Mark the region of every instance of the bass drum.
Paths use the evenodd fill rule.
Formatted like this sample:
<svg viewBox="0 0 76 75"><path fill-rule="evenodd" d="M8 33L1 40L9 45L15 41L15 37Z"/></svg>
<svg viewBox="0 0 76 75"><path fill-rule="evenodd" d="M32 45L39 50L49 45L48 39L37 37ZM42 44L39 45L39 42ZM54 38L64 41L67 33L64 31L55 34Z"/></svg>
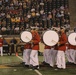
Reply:
<svg viewBox="0 0 76 75"><path fill-rule="evenodd" d="M76 47L76 33L74 32L75 33L71 33L68 37L68 41L71 45L75 45Z"/></svg>
<svg viewBox="0 0 76 75"><path fill-rule="evenodd" d="M27 31L23 31L20 35L21 40L26 43L31 41L32 40L32 36L31 32Z"/></svg>
<svg viewBox="0 0 76 75"><path fill-rule="evenodd" d="M46 31L43 35L43 41L46 45L51 46L53 46L57 44L59 40L59 36L58 36L57 32L56 32L52 30L50 30Z"/></svg>

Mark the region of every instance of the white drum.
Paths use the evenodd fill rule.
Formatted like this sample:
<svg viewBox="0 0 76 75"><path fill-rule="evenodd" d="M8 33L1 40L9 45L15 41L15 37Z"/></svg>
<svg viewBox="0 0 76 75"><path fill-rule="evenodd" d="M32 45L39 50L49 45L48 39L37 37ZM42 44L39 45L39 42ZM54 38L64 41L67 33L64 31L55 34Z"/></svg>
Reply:
<svg viewBox="0 0 76 75"><path fill-rule="evenodd" d="M53 46L57 44L59 40L59 36L58 35L55 31L51 30L46 31L43 35L43 40L45 44L49 46Z"/></svg>
<svg viewBox="0 0 76 75"><path fill-rule="evenodd" d="M76 33L74 32L75 33L71 33L68 37L68 42L72 45L76 45Z"/></svg>
<svg viewBox="0 0 76 75"><path fill-rule="evenodd" d="M31 41L32 40L32 36L31 32L27 31L23 31L20 36L20 37L23 42L27 42L26 43Z"/></svg>

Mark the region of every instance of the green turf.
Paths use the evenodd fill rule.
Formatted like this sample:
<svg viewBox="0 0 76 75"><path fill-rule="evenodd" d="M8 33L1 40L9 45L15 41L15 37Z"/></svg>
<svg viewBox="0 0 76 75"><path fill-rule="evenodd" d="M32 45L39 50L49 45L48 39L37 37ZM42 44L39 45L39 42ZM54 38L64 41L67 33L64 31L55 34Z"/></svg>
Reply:
<svg viewBox="0 0 76 75"><path fill-rule="evenodd" d="M7 65L8 67L12 67L10 68L1 68L0 66L0 75L39 75L34 71L32 69L32 71L24 67L20 64L22 61L21 59L20 61L20 59L13 55L14 56L8 56L6 55L2 57L0 55L0 65ZM43 74L41 75L76 75L76 66L75 68L76 64L73 69L73 67L69 67L65 70L55 70L55 68L51 69L53 68L47 67L42 67L38 70ZM43 57L41 56L39 56L39 61L42 62L43 61ZM21 55L20 57L22 57ZM16 71L15 72L15 70L16 70Z"/></svg>
<svg viewBox="0 0 76 75"><path fill-rule="evenodd" d="M28 70L28 69L16 67L17 68L10 68L4 69L0 69L0 75L35 75L37 74L33 71ZM16 70L16 71L15 72L15 70Z"/></svg>
<svg viewBox="0 0 76 75"><path fill-rule="evenodd" d="M22 62L22 60L21 60L15 56L2 56L1 58L0 56L0 61L1 59L0 64L12 64L20 62Z"/></svg>
<svg viewBox="0 0 76 75"><path fill-rule="evenodd" d="M55 70L55 68L51 69L52 68L44 68L43 70L43 68L39 71L44 75L76 75L76 68L72 69L74 68L70 68L63 70Z"/></svg>

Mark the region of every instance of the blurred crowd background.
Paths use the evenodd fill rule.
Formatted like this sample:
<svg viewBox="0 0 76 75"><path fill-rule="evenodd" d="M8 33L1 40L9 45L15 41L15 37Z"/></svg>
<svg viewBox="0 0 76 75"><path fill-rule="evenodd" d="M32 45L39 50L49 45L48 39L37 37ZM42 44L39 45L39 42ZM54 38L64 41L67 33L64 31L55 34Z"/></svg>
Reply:
<svg viewBox="0 0 76 75"><path fill-rule="evenodd" d="M67 30L71 29L70 28L70 19L69 4L69 0L0 0L0 34L3 35L19 35L20 32L26 30L26 29L30 29L31 27L35 27L39 28L39 32L40 31L48 29L51 29L53 27L59 27L63 26L66 27Z"/></svg>

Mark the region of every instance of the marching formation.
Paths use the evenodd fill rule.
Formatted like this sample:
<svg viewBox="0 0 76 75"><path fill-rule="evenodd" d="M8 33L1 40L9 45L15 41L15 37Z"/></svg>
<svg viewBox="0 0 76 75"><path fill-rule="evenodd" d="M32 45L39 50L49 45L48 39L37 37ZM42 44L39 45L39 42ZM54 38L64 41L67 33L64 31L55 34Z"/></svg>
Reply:
<svg viewBox="0 0 76 75"><path fill-rule="evenodd" d="M39 69L39 64L38 57L38 53L39 47L40 37L37 31L35 30L31 30L32 36L32 40L31 40L29 44L29 41L26 45L25 43L24 49L25 47L23 54L23 61L25 66L27 67L31 66L30 67L34 69ZM28 36L27 38L29 39Z"/></svg>
<svg viewBox="0 0 76 75"><path fill-rule="evenodd" d="M67 36L65 32L65 28L63 27L61 27L59 32L57 31L56 31L58 34L59 35L59 39L57 43L55 41L50 41L50 43L56 43L54 46L51 46L50 44L50 46L46 44L44 42L44 39L43 41L39 34L37 30L34 29L30 31L32 35L32 39L28 41L30 41L31 42L27 42L24 47L25 48L23 52L23 62L26 68L27 67L31 67L33 69L39 69L39 62L38 58L39 44L40 40L43 44L44 43L45 46L44 48L43 55L43 60L42 64L45 64L43 65L48 64L49 64L49 66L53 68L55 65L57 68L58 69L66 69L66 57L68 61L68 62L76 64L76 46L72 45L68 42L68 40ZM46 35L47 39L52 37L47 37ZM50 35L49 33L48 35Z"/></svg>
<svg viewBox="0 0 76 75"><path fill-rule="evenodd" d="M37 29L35 28L34 28L29 31L25 31L24 34L22 31L21 35L21 39L23 42L27 42L24 44L23 56L23 60L22 64L23 63L25 67L29 67L33 69L39 69L40 66L38 57L38 53L40 48L40 44L39 44L40 42L44 44L45 46L44 45L43 56L43 61L41 65L45 65L47 64L52 68L56 66L58 70L59 69L66 69L66 59L67 57L67 61L71 63L76 64L76 45L74 45L69 42L68 43L68 38L65 32L65 28L63 27L61 27L59 31L55 30L48 30L45 32L44 33L45 35L47 31L47 35L44 36L43 34L43 37L40 37L40 34L39 34ZM0 37L0 48L1 56L3 56L3 44L4 42L3 43L4 38L3 40L1 35ZM14 44L12 45L13 47L11 47L11 54L14 49L14 45L16 45L17 41L15 40L14 39ZM74 38L72 41L76 42L75 41ZM58 35L58 36L55 35L59 34ZM11 43L13 42L12 40ZM59 39L58 37L59 35Z"/></svg>

